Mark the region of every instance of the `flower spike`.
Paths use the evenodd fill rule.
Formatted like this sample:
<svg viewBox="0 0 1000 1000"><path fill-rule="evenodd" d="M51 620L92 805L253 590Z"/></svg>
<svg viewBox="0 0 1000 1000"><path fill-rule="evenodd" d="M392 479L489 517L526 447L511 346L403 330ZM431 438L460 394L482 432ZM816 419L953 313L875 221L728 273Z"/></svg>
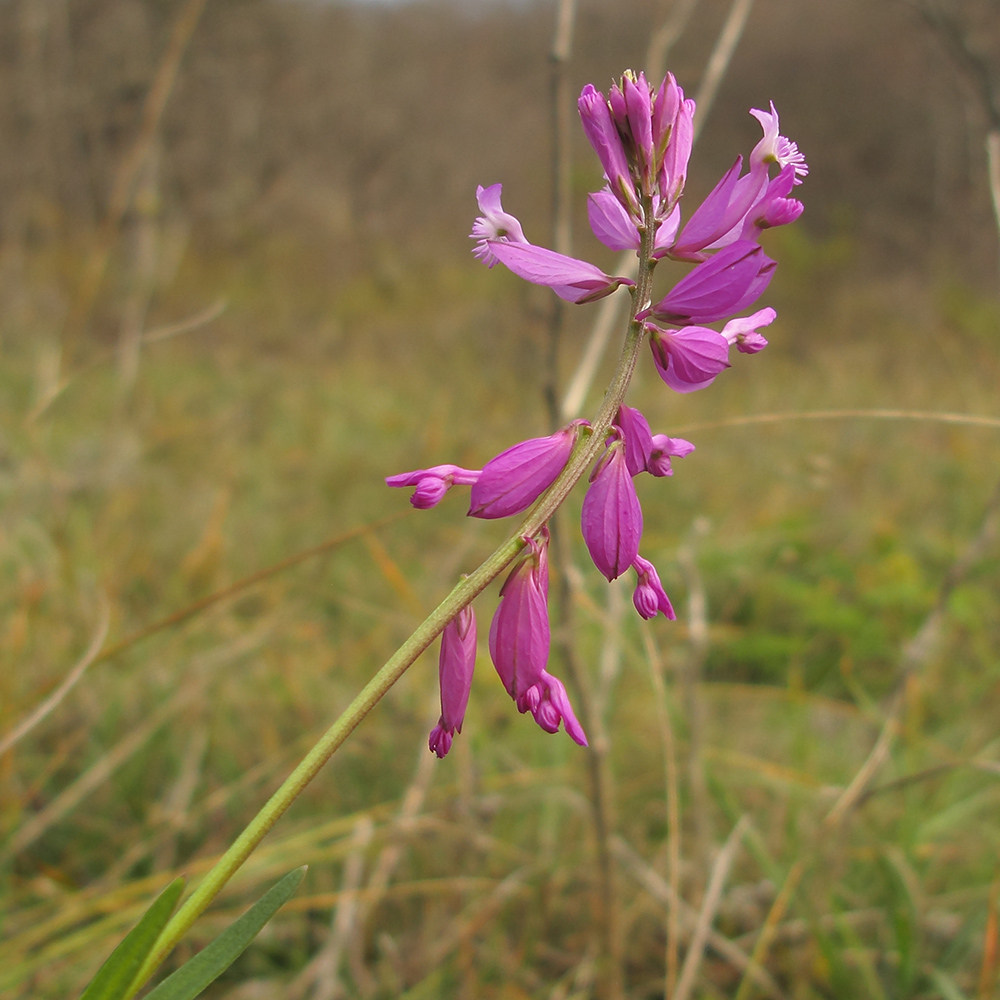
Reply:
<svg viewBox="0 0 1000 1000"><path fill-rule="evenodd" d="M479 213L473 225L474 256L492 269L499 262L524 280L550 288L563 300L583 304L605 297L623 285L644 293L632 317L649 339L654 364L663 382L684 394L709 386L729 365L730 349L753 355L768 345L761 331L776 318L771 307L749 312L767 287L776 266L759 245L764 230L796 221L804 207L793 195L809 171L798 146L780 133L777 111L750 110L764 132L748 157L738 156L701 204L682 218L682 201L693 143L695 106L670 73L656 87L641 73L628 71L604 93L586 84L577 102L583 129L603 168L605 185L587 197L588 220L595 237L612 251L633 251L639 255L638 281L529 242L518 218L503 209L501 184L476 188ZM653 433L642 412L623 403L637 344L629 337L609 392L616 408L607 430L602 410L603 450L592 469L581 515L581 532L595 565L610 582L633 568L637 579L632 601L642 618L676 615L653 564L638 554L644 520L633 479L644 472L659 478L673 475L672 461L694 451L691 441ZM556 732L561 726L580 745L588 743L561 681L546 671L552 635L547 611L549 533L545 525L520 539L525 547L508 572L489 631L489 652L505 688L521 713L530 713L543 731ZM476 471L444 465L388 477L389 486L412 486L414 507L435 506L453 485L470 485L469 516L490 519L514 516L534 508L522 531L548 516L555 504L550 489L555 483L568 489L581 473L574 460L580 438L595 433L586 421L575 420L554 433L513 444ZM475 625L469 609L444 629L439 666L442 712L429 740L432 751L444 757L462 726L475 656ZM648 296L655 265L666 258L696 265L654 304ZM598 441L579 448L579 458L596 454Z"/></svg>

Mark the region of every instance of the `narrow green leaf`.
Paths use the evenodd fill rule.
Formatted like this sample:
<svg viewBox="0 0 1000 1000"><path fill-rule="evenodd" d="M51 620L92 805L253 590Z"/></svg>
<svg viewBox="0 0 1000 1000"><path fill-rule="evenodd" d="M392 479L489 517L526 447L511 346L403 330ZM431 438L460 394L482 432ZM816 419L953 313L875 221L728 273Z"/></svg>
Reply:
<svg viewBox="0 0 1000 1000"><path fill-rule="evenodd" d="M217 938L149 993L144 1000L191 1000L199 994L235 961L274 914L295 892L306 870L303 866L291 872L283 878Z"/></svg>
<svg viewBox="0 0 1000 1000"><path fill-rule="evenodd" d="M170 917L184 888L184 879L180 876L168 885L147 910L139 922L120 943L101 967L83 994L80 1000L118 1000L125 995L128 988Z"/></svg>
<svg viewBox="0 0 1000 1000"><path fill-rule="evenodd" d="M968 1000L965 994L948 974L941 970L931 969L930 976L935 985L941 993L943 1000Z"/></svg>

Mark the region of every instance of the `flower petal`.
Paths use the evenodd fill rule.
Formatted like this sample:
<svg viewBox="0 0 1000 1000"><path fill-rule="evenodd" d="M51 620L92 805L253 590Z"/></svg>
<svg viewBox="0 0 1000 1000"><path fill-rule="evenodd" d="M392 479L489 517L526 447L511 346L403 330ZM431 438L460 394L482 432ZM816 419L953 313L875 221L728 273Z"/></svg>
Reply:
<svg viewBox="0 0 1000 1000"><path fill-rule="evenodd" d="M511 516L525 510L552 484L566 465L576 440L579 427L588 422L576 421L552 435L520 442L490 460L484 467L471 491L469 515L489 519Z"/></svg>
<svg viewBox="0 0 1000 1000"><path fill-rule="evenodd" d="M678 282L664 298L649 310L654 317L674 323L701 324L722 319L746 307L762 294L773 272L775 262L766 256L757 244L741 239L718 251L714 256L700 264Z"/></svg>
<svg viewBox="0 0 1000 1000"><path fill-rule="evenodd" d="M661 612L670 620L676 620L676 615L668 596L663 588L654 565L637 554L632 566L637 575L637 583L633 596L633 603L641 617L648 621Z"/></svg>
<svg viewBox="0 0 1000 1000"><path fill-rule="evenodd" d="M617 441L606 450L591 476L591 482L583 503L581 519L582 533L594 563L610 582L625 572L637 555L643 524L642 512L626 462L623 441Z"/></svg>
<svg viewBox="0 0 1000 1000"><path fill-rule="evenodd" d="M547 663L550 645L550 629L547 606L548 579L547 564L548 530L543 528L538 541L529 540L527 556L515 566L502 587L500 600L492 621L489 636L490 655L504 686L511 698L523 697L531 686L538 684Z"/></svg>
<svg viewBox="0 0 1000 1000"><path fill-rule="evenodd" d="M631 285L635 283L624 277L610 277L593 264L530 244L487 241L491 252L514 273L528 281L550 287L560 297L575 304L595 300L610 294L621 284Z"/></svg>
<svg viewBox="0 0 1000 1000"><path fill-rule="evenodd" d="M605 187L600 191L588 195L588 217L593 234L606 246L615 251L638 250L640 246L640 237L635 223L609 188Z"/></svg>
<svg viewBox="0 0 1000 1000"><path fill-rule="evenodd" d="M625 405L621 405L614 419L614 424L621 432L624 444L626 464L630 475L635 476L646 470L653 444L652 434L647 420L639 410Z"/></svg>
<svg viewBox="0 0 1000 1000"><path fill-rule="evenodd" d="M648 322L646 326L651 335L650 343L657 371L666 384L678 392L691 392L708 386L721 371L730 366L728 359L729 342L722 334L707 328L696 326L684 327L678 330L663 330Z"/></svg>
<svg viewBox="0 0 1000 1000"><path fill-rule="evenodd" d="M416 509L428 509L437 505L453 485L471 485L476 482L480 474L479 470L468 470L452 465L442 465L428 469L399 474L385 478L389 487L417 487L409 500Z"/></svg>

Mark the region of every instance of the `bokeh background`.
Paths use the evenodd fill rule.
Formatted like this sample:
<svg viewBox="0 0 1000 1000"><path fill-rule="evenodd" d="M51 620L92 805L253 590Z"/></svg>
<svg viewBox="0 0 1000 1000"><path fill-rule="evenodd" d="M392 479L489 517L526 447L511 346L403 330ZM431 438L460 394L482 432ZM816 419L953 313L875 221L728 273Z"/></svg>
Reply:
<svg viewBox="0 0 1000 1000"><path fill-rule="evenodd" d="M670 479L638 483L645 510L644 554L658 564L680 620L639 623L626 585L609 587L590 564L575 527L582 491L570 499L560 533L553 667L584 706L593 751L543 733L511 708L482 647L464 732L445 762L428 755L425 734L436 718L436 657L425 654L328 765L168 965L190 956L285 870L311 865L300 892L207 995L223 998L717 998L993 998L1000 954L1000 602L996 530L1000 493L1000 257L985 141L1000 124L1000 15L993 0L755 0L692 157L687 205L695 204L760 134L747 109L773 103L810 163L803 219L764 243L780 264L765 301L779 311L764 354L737 359L708 391L678 397L660 383L644 355L631 397L654 426L698 445ZM474 468L514 441L547 433L553 297L470 257L476 185L498 183L533 243L552 242L552 2L327 3L284 0L8 0L0 9L0 997L74 997L159 888L178 872L197 879L333 717L439 599L502 540L505 525L466 521L461 496L415 513L384 476L446 461ZM571 95L643 65L651 38L684 2L579 0L566 75ZM669 67L692 96L732 8L701 0L669 54ZM570 175L575 253L611 269L615 259L587 231L584 195L601 184L598 164L574 126ZM597 306L565 311L554 377L564 389L587 343ZM483 641L497 588L477 602ZM609 358L587 400L596 410Z"/></svg>

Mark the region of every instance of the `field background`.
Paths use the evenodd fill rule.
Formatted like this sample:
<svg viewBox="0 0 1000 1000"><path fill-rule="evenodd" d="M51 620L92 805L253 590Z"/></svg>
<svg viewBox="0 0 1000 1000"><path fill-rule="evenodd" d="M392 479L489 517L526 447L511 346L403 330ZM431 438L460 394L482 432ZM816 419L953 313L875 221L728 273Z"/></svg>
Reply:
<svg viewBox="0 0 1000 1000"><path fill-rule="evenodd" d="M542 732L513 710L490 666L484 640L497 588L478 599L481 651L464 732L445 762L427 754L426 733L437 717L436 655L425 654L336 755L170 961L187 957L287 869L311 865L299 893L208 995L218 999L663 997L666 975L691 998L826 1000L995 997L1000 956L1000 613L997 482L1000 471L1000 260L983 139L1000 121L983 98L1000 63L1000 16L989 0L941 4L958 34L930 27L920 5L866 0L757 0L692 159L687 210L760 135L746 109L773 102L810 163L803 220L764 242L780 267L765 300L779 311L763 355L742 357L704 393L672 395L644 357L630 397L654 426L698 445L670 480L643 482L644 542L680 612L678 623L637 621L627 585L609 587L590 564L576 527L582 491L567 503L553 672L566 677L572 652L594 752ZM383 477L443 461L476 467L514 441L548 432L544 397L552 296L470 258L475 185L499 182L533 242L551 242L550 3L349 5L286 0L209 0L195 20L195 0L9 0L0 18L0 741L87 665L53 710L0 755L0 998L73 998L152 897L175 873L203 873L300 756L431 607L502 539L505 525L465 520L462 496L417 513ZM650 35L671 7L642 0L580 0L568 73L573 93L642 64ZM692 95L729 5L704 0L668 63ZM609 269L614 259L586 230L585 194L600 184L598 165L575 128L572 175L575 251ZM558 363L564 386L589 335L595 306L568 310ZM991 421L846 414L806 419L803 413L862 410L965 414Z"/></svg>

